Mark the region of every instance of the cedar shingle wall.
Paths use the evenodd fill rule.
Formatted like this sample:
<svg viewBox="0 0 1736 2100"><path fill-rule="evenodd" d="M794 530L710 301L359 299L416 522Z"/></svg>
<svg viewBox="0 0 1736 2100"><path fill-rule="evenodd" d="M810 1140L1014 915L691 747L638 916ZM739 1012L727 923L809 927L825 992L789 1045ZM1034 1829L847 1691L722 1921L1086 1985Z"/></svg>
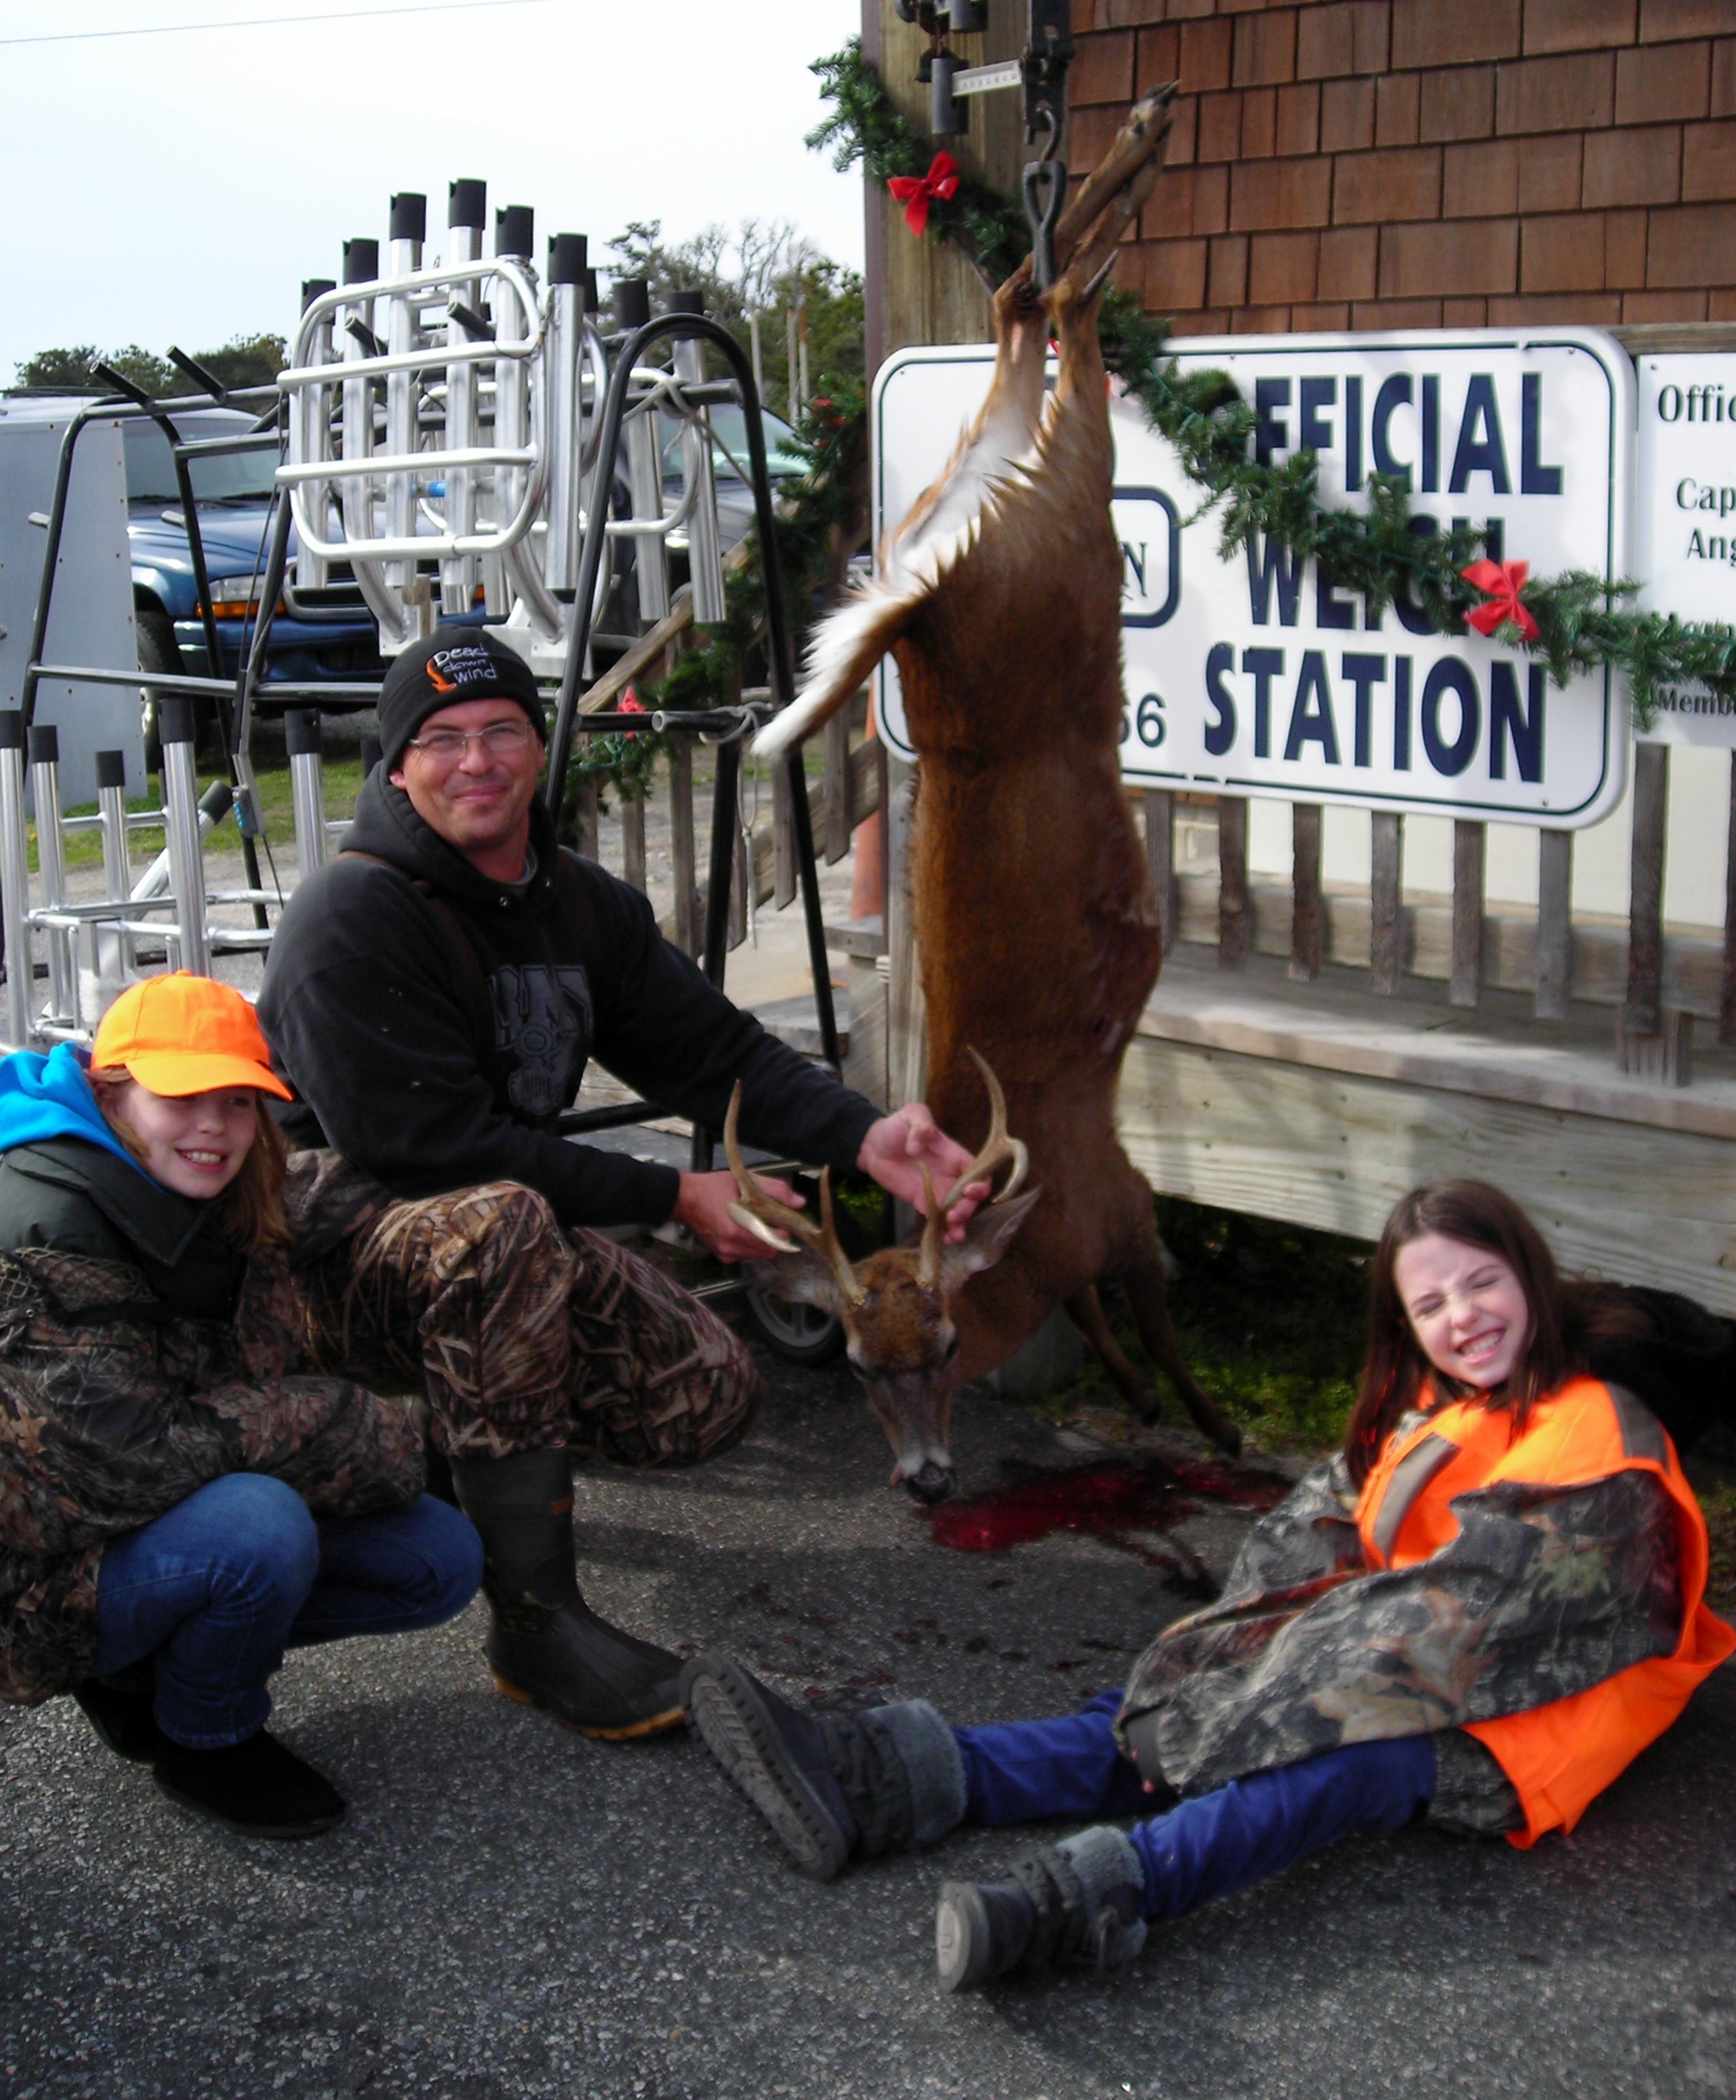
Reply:
<svg viewBox="0 0 1736 2100"><path fill-rule="evenodd" d="M1138 269L1125 258L1117 274L1183 333L1575 321L1597 323L1736 320L1736 0L1073 0L1079 52L1071 77L1073 166L1094 165L1133 96L1170 77L1182 83L1166 171L1139 227Z"/></svg>

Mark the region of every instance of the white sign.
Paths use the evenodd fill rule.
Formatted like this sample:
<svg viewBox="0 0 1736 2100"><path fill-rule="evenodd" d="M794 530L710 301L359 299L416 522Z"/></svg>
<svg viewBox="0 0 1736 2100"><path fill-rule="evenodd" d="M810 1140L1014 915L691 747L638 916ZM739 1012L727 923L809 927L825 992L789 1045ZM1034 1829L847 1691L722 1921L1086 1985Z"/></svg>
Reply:
<svg viewBox="0 0 1736 2100"><path fill-rule="evenodd" d="M1736 354L1642 356L1637 368L1639 418L1636 520L1636 568L1644 583L1641 606L1694 621L1736 623ZM1736 702L1692 682L1658 688L1656 717L1644 740L1736 748Z"/></svg>
<svg viewBox="0 0 1736 2100"><path fill-rule="evenodd" d="M1371 622L1358 594L1329 587L1316 568L1259 539L1220 559L1218 512L1196 517L1204 494L1130 400L1111 403L1116 452L1114 515L1123 553L1124 773L1130 782L1579 828L1608 815L1624 786L1628 710L1614 674L1599 673L1555 688L1536 660L1473 633L1438 636L1409 599ZM1345 505L1371 471L1408 471L1419 530L1495 521L1495 550L1545 576L1570 567L1614 578L1626 572L1633 416L1632 366L1613 340L1594 330L1565 328L1536 336L1495 331L1191 339L1177 348L1182 367L1226 370L1259 414L1254 454L1276 465L1305 446L1318 452L1321 500ZM939 472L989 388L992 346L901 351L877 375L874 406L876 532L898 522ZM893 747L911 754L890 664L883 670L878 717Z"/></svg>

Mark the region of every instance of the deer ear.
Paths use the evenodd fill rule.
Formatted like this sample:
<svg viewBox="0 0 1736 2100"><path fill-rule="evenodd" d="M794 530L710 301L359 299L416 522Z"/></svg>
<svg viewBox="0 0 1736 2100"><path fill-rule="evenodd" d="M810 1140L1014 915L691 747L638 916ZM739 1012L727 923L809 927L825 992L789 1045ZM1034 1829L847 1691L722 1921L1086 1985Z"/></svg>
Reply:
<svg viewBox="0 0 1736 2100"><path fill-rule="evenodd" d="M966 1236L961 1243L943 1246L941 1259L941 1283L943 1293L949 1293L970 1276L999 1262L1043 1192L1040 1187L1029 1190L1009 1201L984 1205L973 1214L966 1227Z"/></svg>
<svg viewBox="0 0 1736 2100"><path fill-rule="evenodd" d="M811 1304L834 1318L840 1317L846 1302L829 1263L806 1248L743 1266L748 1277L776 1295L791 1301Z"/></svg>

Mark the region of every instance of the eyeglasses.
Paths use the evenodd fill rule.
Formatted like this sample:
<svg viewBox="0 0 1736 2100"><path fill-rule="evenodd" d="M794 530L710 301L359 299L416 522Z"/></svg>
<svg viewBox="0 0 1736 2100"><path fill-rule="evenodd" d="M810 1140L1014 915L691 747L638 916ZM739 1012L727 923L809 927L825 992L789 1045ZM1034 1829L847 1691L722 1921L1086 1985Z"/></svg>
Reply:
<svg viewBox="0 0 1736 2100"><path fill-rule="evenodd" d="M434 763L449 764L461 761L471 742L478 742L492 756L505 757L522 750L535 732L527 719L496 723L475 732L441 728L421 737L410 739L408 746Z"/></svg>

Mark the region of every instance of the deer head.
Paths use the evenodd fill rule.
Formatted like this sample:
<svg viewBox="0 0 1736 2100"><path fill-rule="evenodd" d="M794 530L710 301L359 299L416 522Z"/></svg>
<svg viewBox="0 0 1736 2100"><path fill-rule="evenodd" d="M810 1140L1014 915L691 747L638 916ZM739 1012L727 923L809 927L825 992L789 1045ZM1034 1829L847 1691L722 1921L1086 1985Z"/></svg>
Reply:
<svg viewBox="0 0 1736 2100"><path fill-rule="evenodd" d="M992 1126L982 1150L942 1199L924 1167L926 1217L919 1241L877 1252L857 1266L845 1254L835 1229L829 1171L822 1173L819 1220L776 1200L754 1178L742 1160L737 1136L741 1084L735 1088L723 1132L726 1154L741 1193L729 1215L775 1251L766 1281L779 1295L818 1306L842 1321L849 1359L896 1453L892 1479L926 1504L945 1500L957 1482L946 1442L958 1337L950 1308L967 1278L998 1261L1042 1192L1019 1192L1029 1164L1025 1146L1007 1135L1004 1096L987 1062L971 1050L989 1093ZM946 1216L968 1185L990 1178L1007 1162L1013 1170L1000 1195L972 1215L961 1243L946 1243Z"/></svg>

